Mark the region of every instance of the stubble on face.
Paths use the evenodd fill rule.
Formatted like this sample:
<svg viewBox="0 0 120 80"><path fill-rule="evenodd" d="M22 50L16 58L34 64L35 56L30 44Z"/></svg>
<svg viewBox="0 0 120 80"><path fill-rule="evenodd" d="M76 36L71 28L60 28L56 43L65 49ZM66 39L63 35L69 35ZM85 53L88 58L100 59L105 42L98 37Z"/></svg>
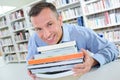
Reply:
<svg viewBox="0 0 120 80"><path fill-rule="evenodd" d="M36 28L40 28L44 30L46 28L47 24L51 22L52 23L51 30L50 28L48 32L49 34L50 35L46 34L48 35L46 38L45 34L41 33L42 34L38 33L38 34L41 39L45 42L50 45L52 44L56 44L60 42L62 38L62 34L63 36L62 31L62 24L61 20L62 22L61 17L56 18L58 17L56 17L55 13L54 13L48 8L43 10L42 11L42 12L36 16L31 18L33 19L31 20L35 28L38 27Z"/></svg>

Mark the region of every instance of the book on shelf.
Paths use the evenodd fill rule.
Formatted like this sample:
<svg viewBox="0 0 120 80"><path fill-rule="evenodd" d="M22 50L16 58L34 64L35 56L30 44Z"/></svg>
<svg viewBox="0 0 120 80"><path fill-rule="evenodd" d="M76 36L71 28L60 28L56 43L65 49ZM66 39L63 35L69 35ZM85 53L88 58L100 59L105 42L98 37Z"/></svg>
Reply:
<svg viewBox="0 0 120 80"><path fill-rule="evenodd" d="M34 74L38 77L47 78L58 78L66 76L73 74L73 72L71 70L75 64L79 64L83 62L83 53L81 52L78 53L76 45L76 42L74 41L69 41L71 42L67 42L59 44L52 45L40 47L38 48L38 52L41 52L41 54L35 55L33 60L29 60L28 63L28 69Z"/></svg>
<svg viewBox="0 0 120 80"><path fill-rule="evenodd" d="M117 9L115 13L117 23L120 23L120 9Z"/></svg>
<svg viewBox="0 0 120 80"><path fill-rule="evenodd" d="M79 26L84 26L83 16L77 18L77 22Z"/></svg>

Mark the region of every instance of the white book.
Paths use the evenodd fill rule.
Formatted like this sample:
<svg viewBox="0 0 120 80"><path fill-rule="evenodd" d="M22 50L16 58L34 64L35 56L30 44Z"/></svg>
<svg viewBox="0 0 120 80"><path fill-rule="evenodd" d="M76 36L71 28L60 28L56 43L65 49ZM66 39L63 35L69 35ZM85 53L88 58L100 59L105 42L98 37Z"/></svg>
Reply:
<svg viewBox="0 0 120 80"><path fill-rule="evenodd" d="M69 41L71 42L59 43L61 44L50 45L46 46L38 47L38 52L41 52L41 54L34 55L34 59L41 59L51 57L60 56L69 54L73 53L77 53L78 51L77 52L76 42L74 41Z"/></svg>
<svg viewBox="0 0 120 80"><path fill-rule="evenodd" d="M37 77L43 78L47 78L51 79L63 77L71 75L75 74L74 73L74 72L70 70L71 71L66 71L61 73L53 74L36 74Z"/></svg>
<svg viewBox="0 0 120 80"><path fill-rule="evenodd" d="M34 74L41 73L51 73L63 71L70 70L74 67L75 64L69 64L71 65L66 65L58 66L48 67L44 68L46 67L37 69L33 69L30 71ZM77 63L76 62L76 64L77 64Z"/></svg>
<svg viewBox="0 0 120 80"><path fill-rule="evenodd" d="M52 57L60 56L70 54L77 53L77 48L73 46L69 46L71 47L67 47L55 49L42 52L41 53L41 54L34 55L34 59L41 59L45 58Z"/></svg>
<svg viewBox="0 0 120 80"><path fill-rule="evenodd" d="M67 42L58 44L45 46L39 47L37 48L38 52L42 52L55 49L68 47L73 46L77 45L76 44L76 42L74 41L69 41L71 42Z"/></svg>
<svg viewBox="0 0 120 80"><path fill-rule="evenodd" d="M118 24L119 22L120 24L120 9L117 9L115 13L116 19Z"/></svg>
<svg viewBox="0 0 120 80"><path fill-rule="evenodd" d="M115 14L116 15L115 11L110 11L109 15L110 17L110 21L112 25L113 23L113 25L117 23L116 20Z"/></svg>

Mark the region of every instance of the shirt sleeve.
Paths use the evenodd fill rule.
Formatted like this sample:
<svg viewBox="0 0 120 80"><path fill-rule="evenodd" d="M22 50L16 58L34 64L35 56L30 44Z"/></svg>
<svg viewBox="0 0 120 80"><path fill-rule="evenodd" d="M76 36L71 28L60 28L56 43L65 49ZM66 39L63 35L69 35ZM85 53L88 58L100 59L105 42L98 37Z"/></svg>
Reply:
<svg viewBox="0 0 120 80"><path fill-rule="evenodd" d="M33 54L34 55L38 53L37 50L37 46L35 40L36 42L35 37L35 35L34 35L30 37L28 43L28 53L26 58L27 62L28 60L33 58Z"/></svg>
<svg viewBox="0 0 120 80"><path fill-rule="evenodd" d="M119 53L118 49L117 48L114 43L110 42L103 38L102 38L96 34L93 30L89 29L86 29L86 33L87 39L86 38L87 42L87 46L88 50L92 52L93 53L95 54L92 56L92 57L99 62L100 66L102 66L102 65L112 61L116 59Z"/></svg>

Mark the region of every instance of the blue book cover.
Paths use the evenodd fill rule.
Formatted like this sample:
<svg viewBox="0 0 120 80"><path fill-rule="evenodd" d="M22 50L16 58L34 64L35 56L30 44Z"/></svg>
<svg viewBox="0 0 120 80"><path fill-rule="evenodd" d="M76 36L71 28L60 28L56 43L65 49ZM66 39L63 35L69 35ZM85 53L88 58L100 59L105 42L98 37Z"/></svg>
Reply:
<svg viewBox="0 0 120 80"><path fill-rule="evenodd" d="M77 22L79 26L84 26L83 16L77 18Z"/></svg>

